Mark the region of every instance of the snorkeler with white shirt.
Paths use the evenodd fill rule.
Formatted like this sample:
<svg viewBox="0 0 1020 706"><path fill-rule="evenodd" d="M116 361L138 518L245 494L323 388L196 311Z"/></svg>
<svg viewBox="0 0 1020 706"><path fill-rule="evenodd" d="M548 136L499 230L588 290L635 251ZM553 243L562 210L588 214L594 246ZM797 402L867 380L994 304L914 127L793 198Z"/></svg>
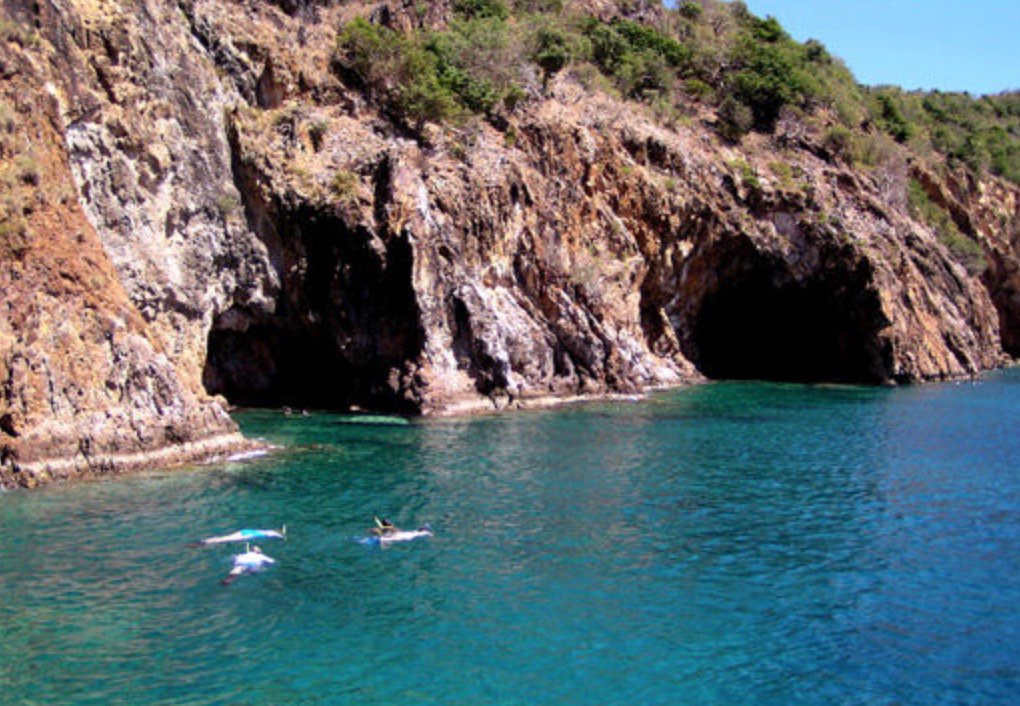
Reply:
<svg viewBox="0 0 1020 706"><path fill-rule="evenodd" d="M221 582L224 586L229 585L240 576L259 572L263 570L268 566L276 563L274 559L265 555L258 546L252 547L246 544L245 552L234 556L233 558L234 566L227 576Z"/></svg>

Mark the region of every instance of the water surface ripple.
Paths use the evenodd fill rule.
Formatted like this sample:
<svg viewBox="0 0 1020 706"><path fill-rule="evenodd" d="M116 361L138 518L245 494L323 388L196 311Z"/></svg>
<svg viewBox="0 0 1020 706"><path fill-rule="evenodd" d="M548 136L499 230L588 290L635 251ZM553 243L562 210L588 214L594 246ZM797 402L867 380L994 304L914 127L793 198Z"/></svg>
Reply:
<svg viewBox="0 0 1020 706"><path fill-rule="evenodd" d="M288 445L286 453L246 462L0 495L0 704L465 704L663 704L1014 704L1020 696L1020 371L1006 371L977 383L896 389L721 383L663 394L641 404L592 404L563 410L390 426L339 424L332 414L292 417L254 410L239 416L246 431ZM230 569L230 548L185 549L188 540L250 526L276 527L289 527L287 543L262 543L279 565L224 589L217 581ZM374 513L408 526L430 521L436 537L383 550L358 543Z"/></svg>

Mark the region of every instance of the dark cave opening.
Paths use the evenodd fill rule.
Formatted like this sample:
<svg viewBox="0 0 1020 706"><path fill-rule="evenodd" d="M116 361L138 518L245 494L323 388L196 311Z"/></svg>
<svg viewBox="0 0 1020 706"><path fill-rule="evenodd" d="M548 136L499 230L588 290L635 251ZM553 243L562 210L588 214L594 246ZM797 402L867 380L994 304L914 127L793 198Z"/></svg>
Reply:
<svg viewBox="0 0 1020 706"><path fill-rule="evenodd" d="M810 383L826 382L878 384L889 380L888 349L877 334L882 326L881 316L876 316L877 304L858 288L841 281L839 272L807 282L790 281L765 268L757 268L729 280L703 299L693 322L691 341L692 358L701 372L711 379L748 379Z"/></svg>
<svg viewBox="0 0 1020 706"><path fill-rule="evenodd" d="M992 252L989 256L989 266L981 276L981 280L987 289L997 312L1000 328L1000 340L1004 351L1012 358L1020 358L1020 291L1015 282L1015 273L1000 253Z"/></svg>
<svg viewBox="0 0 1020 706"><path fill-rule="evenodd" d="M411 385L413 364L419 357L423 341L411 280L412 256L410 243L402 236L381 238L363 228L350 228L336 215L307 208L274 216L269 227L264 220L260 232L272 234L264 239L280 277L281 286L273 313L263 314L237 309L220 316L210 332L203 379L208 392L223 395L232 405L343 410L355 408L414 414L419 408Z"/></svg>
<svg viewBox="0 0 1020 706"><path fill-rule="evenodd" d="M312 332L288 325L282 318L254 324L243 331L213 330L210 334L203 380L208 393L223 395L233 405L248 407L286 407L320 409L344 408L350 404L350 393L327 342Z"/></svg>

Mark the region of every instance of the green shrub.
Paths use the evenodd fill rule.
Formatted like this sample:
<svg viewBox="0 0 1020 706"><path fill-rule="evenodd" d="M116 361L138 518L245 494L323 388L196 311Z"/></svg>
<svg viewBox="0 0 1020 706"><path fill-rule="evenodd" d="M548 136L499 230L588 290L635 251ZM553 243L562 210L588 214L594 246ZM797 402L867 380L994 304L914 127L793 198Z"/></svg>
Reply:
<svg viewBox="0 0 1020 706"><path fill-rule="evenodd" d="M676 12L667 12L658 26L627 19L609 21L565 11L563 0L452 0L454 18L445 29L402 34L361 19L347 23L339 32L333 66L346 82L357 85L391 117L415 126L426 120L452 120L473 112L492 117L515 108L544 81L570 66L571 74L585 88L646 101L666 125L677 119L678 98L673 89L680 86L684 99L716 106L719 133L734 141L750 130L772 131L780 113L792 107L808 116L822 106L831 110L841 127L826 130L821 138L832 154L866 165L880 165L903 153L897 142L929 162L941 156L952 164L977 171L985 170L1020 184L1020 92L976 98L963 93L907 92L892 88L869 88L859 85L844 64L816 40L795 43L774 17L756 18L742 2L727 3L714 0L679 0ZM625 0L619 7L637 11L637 0ZM805 124L829 125L830 117ZM310 128L313 145L320 140Z"/></svg>
<svg viewBox="0 0 1020 706"><path fill-rule="evenodd" d="M672 83L673 75L661 54L648 50L629 55L618 73L621 87L625 94L633 98L649 100L657 96L661 96L667 93Z"/></svg>
<svg viewBox="0 0 1020 706"><path fill-rule="evenodd" d="M242 208L242 204L237 194L227 190L223 190L217 196L215 200L216 209L222 218L226 219L235 213L239 212Z"/></svg>
<svg viewBox="0 0 1020 706"><path fill-rule="evenodd" d="M679 14L686 19L692 21L697 21L702 17L704 10L700 4L693 0L685 0L679 5L678 10Z"/></svg>
<svg viewBox="0 0 1020 706"><path fill-rule="evenodd" d="M732 77L731 84L734 97L751 109L754 118L755 126L764 130L771 130L782 108L787 105L802 103L805 91L805 83L787 47L749 41L745 38L734 53L742 68Z"/></svg>
<svg viewBox="0 0 1020 706"><path fill-rule="evenodd" d="M794 174L793 169L788 163L780 161L773 161L768 164L769 169L779 181L781 188L788 189L793 186L793 178Z"/></svg>
<svg viewBox="0 0 1020 706"><path fill-rule="evenodd" d="M970 133L965 135L961 144L949 154L950 158L961 162L971 169L977 171L990 162L990 155L985 145L981 135L974 133Z"/></svg>
<svg viewBox="0 0 1020 706"><path fill-rule="evenodd" d="M630 46L626 39L609 25L599 24L593 28L589 35L591 40L593 60L606 74L615 75L625 60L630 50Z"/></svg>
<svg viewBox="0 0 1020 706"><path fill-rule="evenodd" d="M670 94L677 77L692 74L694 50L657 29L628 20L621 20L607 24L593 19L588 21L584 31L591 44L591 59L606 74L614 79L618 88L627 96L659 103Z"/></svg>
<svg viewBox="0 0 1020 706"><path fill-rule="evenodd" d="M439 82L453 93L460 105L472 112L486 114L497 112L503 107L512 109L527 96L520 85L532 73L527 69L528 53L517 33L522 30L512 29L509 23L496 18L482 18L451 22L447 30L427 33L421 40L424 48L435 56Z"/></svg>
<svg viewBox="0 0 1020 706"><path fill-rule="evenodd" d="M878 167L896 160L899 149L894 141L884 132L869 132L856 134L854 149L854 162L870 167Z"/></svg>
<svg viewBox="0 0 1020 706"><path fill-rule="evenodd" d="M769 16L764 19L754 18L750 20L752 35L758 40L770 43L778 42L785 39L789 39L789 37L776 18L772 16Z"/></svg>
<svg viewBox="0 0 1020 706"><path fill-rule="evenodd" d="M696 78L692 78L684 82L684 92L699 100L709 99L714 93L713 88L706 82Z"/></svg>
<svg viewBox="0 0 1020 706"><path fill-rule="evenodd" d="M879 109L880 124L897 142L904 143L908 141L913 133L913 128L904 118L891 96L884 94L879 94L877 98Z"/></svg>
<svg viewBox="0 0 1020 706"><path fill-rule="evenodd" d="M915 131L923 136L927 131L928 143L934 151L946 156L950 162L976 170L986 169L1015 183L1020 183L1020 93L1015 92L977 98L961 93L944 93L936 91L927 94L888 93L889 98L897 102L900 110L904 112L917 106L912 115Z"/></svg>
<svg viewBox="0 0 1020 706"><path fill-rule="evenodd" d="M535 13L546 13L557 14L562 12L564 8L564 0L515 0L514 7L518 12L534 14Z"/></svg>
<svg viewBox="0 0 1020 706"><path fill-rule="evenodd" d="M413 124L419 126L427 121L440 122L455 117L460 113L457 97L453 89L443 81L439 73L438 62L435 55L428 51L415 47L408 52L405 58L403 79L399 89L396 93L394 104L402 116Z"/></svg>
<svg viewBox="0 0 1020 706"><path fill-rule="evenodd" d="M475 112L489 112L501 96L489 80L471 73L465 68L462 58L465 51L464 37L457 32L449 31L435 34L428 37L424 44L424 50L433 56L435 77L439 85L456 95L463 105Z"/></svg>
<svg viewBox="0 0 1020 706"><path fill-rule="evenodd" d="M403 60L407 49L407 43L403 35L384 27L373 24L362 18L357 18L343 26L338 37L334 61L345 73L354 77L365 87L372 87L384 82L390 77L394 76Z"/></svg>
<svg viewBox="0 0 1020 706"><path fill-rule="evenodd" d="M1010 132L998 125L988 129L986 133L986 146L989 156L988 168L993 173L1016 183L1020 183L1020 131Z"/></svg>
<svg viewBox="0 0 1020 706"><path fill-rule="evenodd" d="M950 214L929 198L922 185L915 179L911 179L908 189L908 205L912 215L932 228L938 238L958 261L973 275L979 274L987 267L983 251L978 243L960 231Z"/></svg>
<svg viewBox="0 0 1020 706"><path fill-rule="evenodd" d="M452 7L455 13L467 18L495 18L501 20L507 19L509 15L509 10L506 4L503 0L454 0Z"/></svg>
<svg viewBox="0 0 1020 706"><path fill-rule="evenodd" d="M428 121L438 122L456 118L466 111L487 114L503 105L514 106L524 95L513 81L511 71L522 62L513 56L500 55L509 45L507 23L482 8L473 19L452 22L447 30L404 35L357 18L343 27L338 38L335 62L342 73L355 79L393 115L416 126Z"/></svg>
<svg viewBox="0 0 1020 706"><path fill-rule="evenodd" d="M538 30L536 48L532 58L543 71L544 80L547 81L566 66L570 59L570 55L567 37L564 32L554 27L544 27Z"/></svg>
<svg viewBox="0 0 1020 706"><path fill-rule="evenodd" d="M824 44L817 40L813 39L809 39L804 43L805 58L809 61L820 64L828 64L832 63L832 58Z"/></svg>
<svg viewBox="0 0 1020 706"><path fill-rule="evenodd" d="M729 165L737 174L742 184L747 188L754 190L760 189L761 185L756 171L750 163L741 156L730 161Z"/></svg>
<svg viewBox="0 0 1020 706"><path fill-rule="evenodd" d="M751 131L754 125L754 116L750 108L730 96L724 99L717 112L718 117L717 130L723 137L733 141L738 141L744 135Z"/></svg>
<svg viewBox="0 0 1020 706"><path fill-rule="evenodd" d="M830 128L826 133L823 140L823 145L829 153L836 157L848 162L853 162L855 157L854 150L854 139L852 131L843 125L837 125Z"/></svg>
<svg viewBox="0 0 1020 706"><path fill-rule="evenodd" d="M613 30L623 37L631 51L638 52L646 51L659 55L666 63L675 68L683 68L690 60L692 51L676 40L651 27L627 20L622 20L612 25Z"/></svg>

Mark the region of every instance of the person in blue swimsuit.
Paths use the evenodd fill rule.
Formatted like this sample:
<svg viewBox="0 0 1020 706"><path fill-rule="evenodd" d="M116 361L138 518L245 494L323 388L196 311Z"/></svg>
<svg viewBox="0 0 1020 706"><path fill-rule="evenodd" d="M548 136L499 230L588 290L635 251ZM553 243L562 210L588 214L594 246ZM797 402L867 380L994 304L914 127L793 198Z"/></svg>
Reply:
<svg viewBox="0 0 1020 706"><path fill-rule="evenodd" d="M213 537L194 542L187 545L193 547L214 545L218 544L236 542L248 542L260 539L286 539L286 525L279 530L247 529L242 529L230 534L221 536Z"/></svg>

